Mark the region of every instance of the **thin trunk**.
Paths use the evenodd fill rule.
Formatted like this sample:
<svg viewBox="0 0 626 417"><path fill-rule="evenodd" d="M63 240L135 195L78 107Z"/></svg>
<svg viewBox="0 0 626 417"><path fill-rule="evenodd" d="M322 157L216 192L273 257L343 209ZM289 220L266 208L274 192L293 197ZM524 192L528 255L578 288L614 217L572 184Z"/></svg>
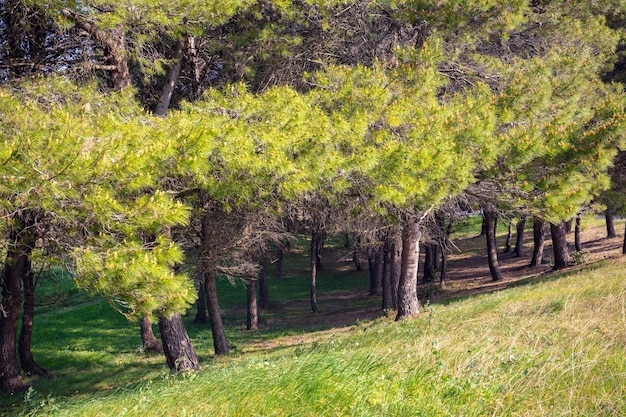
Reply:
<svg viewBox="0 0 626 417"><path fill-rule="evenodd" d="M28 270L29 255L31 249L26 245L20 244L8 248L5 264L2 273L2 297L0 307L0 391L11 393L27 389L21 377L16 348L16 339L17 327L21 305L21 288L22 278Z"/></svg>
<svg viewBox="0 0 626 417"><path fill-rule="evenodd" d="M526 222L526 218L520 218L516 226L516 242L514 252L517 257L521 257L524 256L524 231Z"/></svg>
<svg viewBox="0 0 626 417"><path fill-rule="evenodd" d="M391 249L392 243L388 237L385 241L385 244L383 248L383 265L382 288L382 307L383 311L389 310L393 307L392 282L391 276L392 266L392 260Z"/></svg>
<svg viewBox="0 0 626 417"><path fill-rule="evenodd" d="M317 232L313 232L312 234L310 250L310 265L311 269L310 282L310 299L311 311L314 313L318 312L316 291L316 286L317 272L319 264L319 259L318 261L320 247L322 238L321 239L321 234Z"/></svg>
<svg viewBox="0 0 626 417"><path fill-rule="evenodd" d="M424 263L423 282L427 283L428 282L432 282L434 278L434 245L430 243L424 244L425 250Z"/></svg>
<svg viewBox="0 0 626 417"><path fill-rule="evenodd" d="M23 277L24 295L22 323L18 345L18 350L20 362L22 370L26 376L37 375L45 375L49 372L38 365L34 360L31 349L31 344L34 318L35 302L35 288L33 276L31 269L30 260L27 260L25 274Z"/></svg>
<svg viewBox="0 0 626 417"><path fill-rule="evenodd" d="M260 308L268 309L269 305L269 291L268 282L267 267L267 263L268 262L264 261L258 275L259 289L259 295L258 304Z"/></svg>
<svg viewBox="0 0 626 417"><path fill-rule="evenodd" d="M353 259L356 271L361 271L362 267L360 257L360 238L361 237L357 236L354 243L353 248Z"/></svg>
<svg viewBox="0 0 626 417"><path fill-rule="evenodd" d="M155 109L154 114L161 117L165 116L170 105L176 84L180 75L180 73L184 56L184 51L185 39L183 38L177 44L174 61L168 73L167 80L163 87L161 95Z"/></svg>
<svg viewBox="0 0 626 417"><path fill-rule="evenodd" d="M484 216L486 228L487 252L489 268L491 275L493 281L499 281L503 279L499 264L497 251L496 230L497 217L494 211L486 209L484 211Z"/></svg>
<svg viewBox="0 0 626 417"><path fill-rule="evenodd" d="M193 97L194 99L200 97L201 93L202 65L202 61L199 57L198 50L196 46L196 41L195 37L191 36L187 36L186 49L188 57L192 64L193 68L193 90L194 88Z"/></svg>
<svg viewBox="0 0 626 417"><path fill-rule="evenodd" d="M544 221L537 218L533 219L533 245L534 243L533 253L531 261L530 266L535 267L542 265L545 240L545 225Z"/></svg>
<svg viewBox="0 0 626 417"><path fill-rule="evenodd" d="M211 323L215 354L218 355L227 354L229 350L224 327L221 317L220 309L217 295L216 278L214 271L206 271L205 280L205 287L207 304L209 319Z"/></svg>
<svg viewBox="0 0 626 417"><path fill-rule="evenodd" d="M246 329L255 331L259 329L259 317L257 299L257 279L252 278L247 281L246 280L247 312Z"/></svg>
<svg viewBox="0 0 626 417"><path fill-rule="evenodd" d="M512 222L509 221L508 227L508 231L505 243L505 246L504 253L510 253L512 249L512 242L511 244L512 238Z"/></svg>
<svg viewBox="0 0 626 417"><path fill-rule="evenodd" d="M486 221L484 215L482 221L481 226L481 230L479 236L479 237L484 236L485 236L487 232Z"/></svg>
<svg viewBox="0 0 626 417"><path fill-rule="evenodd" d="M622 254L626 255L626 225L625 228L623 244L623 249Z"/></svg>
<svg viewBox="0 0 626 417"><path fill-rule="evenodd" d="M447 238L442 242L441 259L441 268L440 272L439 283L441 288L445 288L446 284L447 276L448 254L448 249Z"/></svg>
<svg viewBox="0 0 626 417"><path fill-rule="evenodd" d="M147 351L158 352L163 352L163 347L160 341L156 337L153 332L152 323L149 317L143 316L141 320L140 326L141 330L141 337L144 349Z"/></svg>
<svg viewBox="0 0 626 417"><path fill-rule="evenodd" d="M563 221L557 224L551 223L550 226L554 255L554 269L559 269L563 268L567 266L569 262L569 253L568 246L566 238L566 222Z"/></svg>
<svg viewBox="0 0 626 417"><path fill-rule="evenodd" d="M615 228L614 219L614 215L613 210L609 209L608 208L605 212L605 217L607 234L607 238L613 238L617 236Z"/></svg>
<svg viewBox="0 0 626 417"><path fill-rule="evenodd" d="M368 258L368 262L370 275L370 284L369 295L378 295L382 287L383 271L384 266L384 262L383 258L384 256L382 248L378 248L373 251Z"/></svg>
<svg viewBox="0 0 626 417"><path fill-rule="evenodd" d="M572 232L573 228L573 217L565 222L565 230L566 234L568 234Z"/></svg>
<svg viewBox="0 0 626 417"><path fill-rule="evenodd" d="M417 295L417 281L416 279L419 261L419 240L421 236L419 221L414 217L405 223L402 235L402 256L400 280L398 290L398 313L395 320L399 320L416 315L419 313L419 301Z"/></svg>
<svg viewBox="0 0 626 417"><path fill-rule="evenodd" d="M169 368L174 371L179 372L199 369L200 365L192 343L186 331L181 315L177 313L169 317L159 317L159 328L163 345L163 349Z"/></svg>
<svg viewBox="0 0 626 417"><path fill-rule="evenodd" d="M582 246L581 237L581 220L580 215L577 215L575 221L575 247L576 251L581 251L583 250Z"/></svg>
<svg viewBox="0 0 626 417"><path fill-rule="evenodd" d="M402 258L402 238L400 233L394 233L392 238L391 251L391 284L392 306L393 310L398 310L398 291L401 274Z"/></svg>
<svg viewBox="0 0 626 417"><path fill-rule="evenodd" d="M199 324L203 324L207 322L207 309L206 305L204 279L202 273L196 270L196 283L197 299L196 303L197 309L196 315L193 323Z"/></svg>

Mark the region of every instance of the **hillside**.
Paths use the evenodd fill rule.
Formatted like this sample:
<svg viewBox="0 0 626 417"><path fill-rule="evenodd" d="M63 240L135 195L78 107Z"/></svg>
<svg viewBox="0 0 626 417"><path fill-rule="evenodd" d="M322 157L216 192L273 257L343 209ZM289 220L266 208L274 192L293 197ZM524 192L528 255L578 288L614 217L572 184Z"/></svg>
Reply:
<svg viewBox="0 0 626 417"><path fill-rule="evenodd" d="M223 287L225 316L234 353L225 357L212 358L210 333L206 327L188 325L204 367L198 374L171 376L160 356L146 356L137 349L140 343L136 327L99 300L88 300L80 293L72 292L63 307L45 308L37 319L34 347L41 364L55 371L49 378L33 381L34 387L23 399L3 397L0 405L7 415L99 416L219 416L281 416L356 415L360 416L509 415L625 415L626 407L626 258L617 257L554 274L531 275L523 268L517 267L518 274L505 282L514 288L467 297L463 296L492 289L485 275L464 275L458 265L446 293L438 292L418 318L398 323L380 314L377 299L353 288L367 276L343 270L346 279L338 280L339 272L328 267L322 279L321 315L311 316L297 284L299 263L295 251L280 292L274 287L272 308L263 315L262 331L250 334L241 329L240 288ZM613 247L618 240L592 239L598 228L588 230L587 246ZM475 239L469 236L456 242L470 253ZM481 255L474 253L474 268L478 271ZM607 255L605 251L589 255L596 258Z"/></svg>

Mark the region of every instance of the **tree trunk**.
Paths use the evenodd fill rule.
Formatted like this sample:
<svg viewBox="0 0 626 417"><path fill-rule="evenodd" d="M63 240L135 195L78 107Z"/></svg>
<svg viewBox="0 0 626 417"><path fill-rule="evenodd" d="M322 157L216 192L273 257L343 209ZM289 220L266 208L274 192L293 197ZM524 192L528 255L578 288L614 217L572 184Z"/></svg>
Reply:
<svg viewBox="0 0 626 417"><path fill-rule="evenodd" d="M401 274L402 256L402 238L400 233L394 232L391 245L391 285L392 307L394 310L398 310L398 291Z"/></svg>
<svg viewBox="0 0 626 417"><path fill-rule="evenodd" d="M565 222L565 230L566 234L568 234L572 232L573 228L573 217Z"/></svg>
<svg viewBox="0 0 626 417"><path fill-rule="evenodd" d="M32 248L21 243L15 246L11 245L7 251L6 261L2 273L2 298L0 306L0 391L11 393L27 389L20 374L20 369L16 352L16 339L17 327L21 305L21 285L24 275L29 271L29 255Z"/></svg>
<svg viewBox="0 0 626 417"><path fill-rule="evenodd" d="M276 278L281 278L283 274L283 261L284 251L282 247L278 246L276 249L276 254L275 271L274 271Z"/></svg>
<svg viewBox="0 0 626 417"><path fill-rule="evenodd" d="M395 320L399 320L416 315L419 313L419 301L417 295L417 279L416 279L419 261L419 240L421 236L420 226L417 218L413 217L405 223L402 235L402 253L401 272L398 290L398 313Z"/></svg>
<svg viewBox="0 0 626 417"><path fill-rule="evenodd" d="M392 262L391 249L392 243L387 236L383 249L383 265L382 288L382 307L383 311L385 311L393 308L392 293L391 273L392 267Z"/></svg>
<svg viewBox="0 0 626 417"><path fill-rule="evenodd" d="M623 244L623 249L622 254L626 255L626 225L625 228Z"/></svg>
<svg viewBox="0 0 626 417"><path fill-rule="evenodd" d="M174 61L168 73L167 80L163 87L161 95L155 109L154 114L161 117L165 115L170 105L176 83L177 83L180 73L184 56L184 51L185 39L181 39L177 45Z"/></svg>
<svg viewBox="0 0 626 417"><path fill-rule="evenodd" d="M317 232L313 232L312 234L310 250L310 265L311 269L310 282L310 300L311 310L314 314L318 311L317 302L316 289L317 269L318 271L319 262L318 258L322 239L321 233Z"/></svg>
<svg viewBox="0 0 626 417"><path fill-rule="evenodd" d="M27 260L25 274L23 277L24 295L22 323L18 345L19 358L22 370L26 376L37 375L46 375L48 371L39 366L35 361L32 354L31 347L35 305L35 288L32 270L31 269L30 260Z"/></svg>
<svg viewBox="0 0 626 417"><path fill-rule="evenodd" d="M259 272L258 278L259 288L259 295L258 304L260 308L268 309L269 305L269 290L268 285L267 266L267 262L263 261L262 267Z"/></svg>
<svg viewBox="0 0 626 417"><path fill-rule="evenodd" d="M607 233L607 238L613 238L617 236L614 223L614 217L613 210L609 209L608 208L605 212L606 227Z"/></svg>
<svg viewBox="0 0 626 417"><path fill-rule="evenodd" d="M353 247L353 260L355 267L356 271L361 271L362 267L360 257L360 237L356 235L355 240Z"/></svg>
<svg viewBox="0 0 626 417"><path fill-rule="evenodd" d="M536 218L533 221L533 253L531 261L530 266L535 267L542 265L545 240L545 226L544 221Z"/></svg>
<svg viewBox="0 0 626 417"><path fill-rule="evenodd" d="M576 251L581 251L583 250L582 246L581 237L581 220L580 215L577 215L575 221L575 247Z"/></svg>
<svg viewBox="0 0 626 417"><path fill-rule="evenodd" d="M177 313L169 317L159 316L159 328L163 345L163 349L169 368L174 371L178 372L199 369L200 365L198 360L192 343L187 334L181 315Z"/></svg>
<svg viewBox="0 0 626 417"><path fill-rule="evenodd" d="M141 320L140 326L141 330L141 337L143 345L145 351L154 352L163 352L163 345L159 341L154 334L151 321L149 317L143 316Z"/></svg>
<svg viewBox="0 0 626 417"><path fill-rule="evenodd" d="M369 295L378 295L382 287L382 283L384 270L384 256L382 248L376 248L370 255L368 258L368 262L370 275L370 284Z"/></svg>
<svg viewBox="0 0 626 417"><path fill-rule="evenodd" d="M512 237L512 222L509 221L508 227L508 231L505 243L505 246L504 253L510 253L512 249L512 243L511 245Z"/></svg>
<svg viewBox="0 0 626 417"><path fill-rule="evenodd" d="M520 218L516 226L516 242L514 252L516 257L520 257L524 256L524 231L526 223L526 218Z"/></svg>
<svg viewBox="0 0 626 417"><path fill-rule="evenodd" d="M425 283L433 281L434 277L434 262L435 264L434 255L434 244L428 243L424 245L425 250L424 263L423 282Z"/></svg>
<svg viewBox="0 0 626 417"><path fill-rule="evenodd" d="M197 299L196 303L197 309L196 315L193 323L199 324L203 324L207 322L207 311L205 293L206 295L203 275L200 271L196 271L196 283Z"/></svg>
<svg viewBox="0 0 626 417"><path fill-rule="evenodd" d="M229 349L221 316L217 293L216 280L215 272L211 270L206 272L205 277L205 286L207 305L209 317L211 324L215 354L218 355L227 354Z"/></svg>
<svg viewBox="0 0 626 417"><path fill-rule="evenodd" d="M489 268L491 275L493 281L499 281L503 279L498 260L496 236L496 231L497 217L495 212L491 210L486 209L483 210L486 228L487 251Z"/></svg>
<svg viewBox="0 0 626 417"><path fill-rule="evenodd" d="M246 330L258 330L259 316L258 312L257 295L257 279L252 278L246 281L247 311Z"/></svg>
<svg viewBox="0 0 626 417"><path fill-rule="evenodd" d="M566 238L566 222L562 221L562 222L555 224L551 223L550 226L554 255L554 269L559 269L563 268L567 266L569 262L569 253L568 246Z"/></svg>

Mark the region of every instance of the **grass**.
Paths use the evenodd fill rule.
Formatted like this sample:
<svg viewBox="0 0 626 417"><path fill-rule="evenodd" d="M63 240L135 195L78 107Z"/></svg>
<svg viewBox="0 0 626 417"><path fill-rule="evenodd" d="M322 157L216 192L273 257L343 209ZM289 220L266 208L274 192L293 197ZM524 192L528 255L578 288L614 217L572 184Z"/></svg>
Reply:
<svg viewBox="0 0 626 417"><path fill-rule="evenodd" d="M142 353L138 329L98 298L91 299L79 292L71 292L60 307L45 307L36 317L33 345L35 356L43 366L55 370L51 377L30 380L34 388L24 395L0 396L0 415L67 416L344 416L437 416L532 416L555 415L582 416L620 416L626 414L626 258L617 258L577 270L516 283L514 288L427 307L419 317L397 323L386 317L349 323L348 327L334 327L327 323L318 323L308 311L307 251L295 252L288 257L284 277L270 280L271 309L263 314L264 322L261 331L253 333L243 331L245 289L220 282L220 300L228 320L228 340L236 346L232 354L214 359L209 327L191 324L192 316L186 318L188 330L204 366L200 372L176 376L169 373L161 356ZM332 313L350 307L331 300L349 290L368 291L367 272L335 272L344 267L337 259L341 251L339 244L330 248L326 271L320 275L320 307ZM61 277L40 289L43 300L57 298L60 290L72 287L68 277ZM304 326L274 325L275 318L294 315ZM375 310L380 300L366 297L349 301Z"/></svg>

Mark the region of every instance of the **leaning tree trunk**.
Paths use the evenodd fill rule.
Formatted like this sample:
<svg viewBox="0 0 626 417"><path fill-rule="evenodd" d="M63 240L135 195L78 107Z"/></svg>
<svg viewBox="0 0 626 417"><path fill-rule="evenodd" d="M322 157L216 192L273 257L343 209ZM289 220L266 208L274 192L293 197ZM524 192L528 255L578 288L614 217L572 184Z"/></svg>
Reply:
<svg viewBox="0 0 626 417"><path fill-rule="evenodd" d="M509 221L508 225L508 229L505 245L504 253L510 253L512 249L512 243L511 245L512 237L512 222Z"/></svg>
<svg viewBox="0 0 626 417"><path fill-rule="evenodd" d="M257 279L253 278L247 280L245 285L246 287L247 311L246 329L254 331L258 330L259 319L257 297Z"/></svg>
<svg viewBox="0 0 626 417"><path fill-rule="evenodd" d="M515 256L520 257L524 256L524 231L526 223L526 218L520 218L516 226L516 242L514 252Z"/></svg>
<svg viewBox="0 0 626 417"><path fill-rule="evenodd" d="M605 217L607 234L607 238L613 238L617 236L615 228L613 210L609 209L608 208L605 212Z"/></svg>
<svg viewBox="0 0 626 417"><path fill-rule="evenodd" d="M31 269L30 260L27 260L25 273L23 277L24 295L22 323L18 345L18 350L21 367L26 376L37 375L45 375L49 372L36 363L32 354L31 345L34 318L35 302L35 288L33 276Z"/></svg>
<svg viewBox="0 0 626 417"><path fill-rule="evenodd" d="M576 215L575 226L575 247L576 251L580 251L579 252L583 250L582 246L581 237L581 220L580 215Z"/></svg>
<svg viewBox="0 0 626 417"><path fill-rule="evenodd" d="M399 320L419 314L419 301L417 295L417 276L419 260L419 240L421 236L420 224L417 218L413 217L407 221L403 229L402 236L402 252L401 271L398 292L398 313L395 320Z"/></svg>
<svg viewBox="0 0 626 417"><path fill-rule="evenodd" d="M502 275L499 264L497 251L496 232L496 227L497 217L495 212L486 208L483 212L486 229L487 251L489 268L493 282L502 280Z"/></svg>
<svg viewBox="0 0 626 417"><path fill-rule="evenodd" d="M142 343L145 351L158 352L163 352L163 347L160 341L156 337L153 332L152 323L149 317L143 316L140 323L141 335Z"/></svg>
<svg viewBox="0 0 626 417"><path fill-rule="evenodd" d="M544 221L536 218L533 221L533 253L531 261L530 266L535 267L542 265L545 240L545 225Z"/></svg>
<svg viewBox="0 0 626 417"><path fill-rule="evenodd" d="M550 226L554 255L554 269L559 269L563 268L567 266L569 262L569 253L567 241L566 236L566 223L563 221L557 224L551 223Z"/></svg>
<svg viewBox="0 0 626 417"><path fill-rule="evenodd" d="M0 391L11 393L24 390L26 387L20 374L20 369L16 352L16 339L17 327L21 305L21 285L23 276L28 270L29 255L31 248L27 245L20 244L8 248L6 259L2 274L2 298L0 306Z"/></svg>
<svg viewBox="0 0 626 417"><path fill-rule="evenodd" d="M216 280L215 271L207 271L205 278L205 286L207 306L211 325L215 353L216 355L227 354L229 349L221 316L217 294Z"/></svg>
<svg viewBox="0 0 626 417"><path fill-rule="evenodd" d="M198 360L192 343L187 334L181 315L177 313L169 317L159 316L159 328L163 344L163 349L169 368L177 372L199 369L200 365Z"/></svg>

